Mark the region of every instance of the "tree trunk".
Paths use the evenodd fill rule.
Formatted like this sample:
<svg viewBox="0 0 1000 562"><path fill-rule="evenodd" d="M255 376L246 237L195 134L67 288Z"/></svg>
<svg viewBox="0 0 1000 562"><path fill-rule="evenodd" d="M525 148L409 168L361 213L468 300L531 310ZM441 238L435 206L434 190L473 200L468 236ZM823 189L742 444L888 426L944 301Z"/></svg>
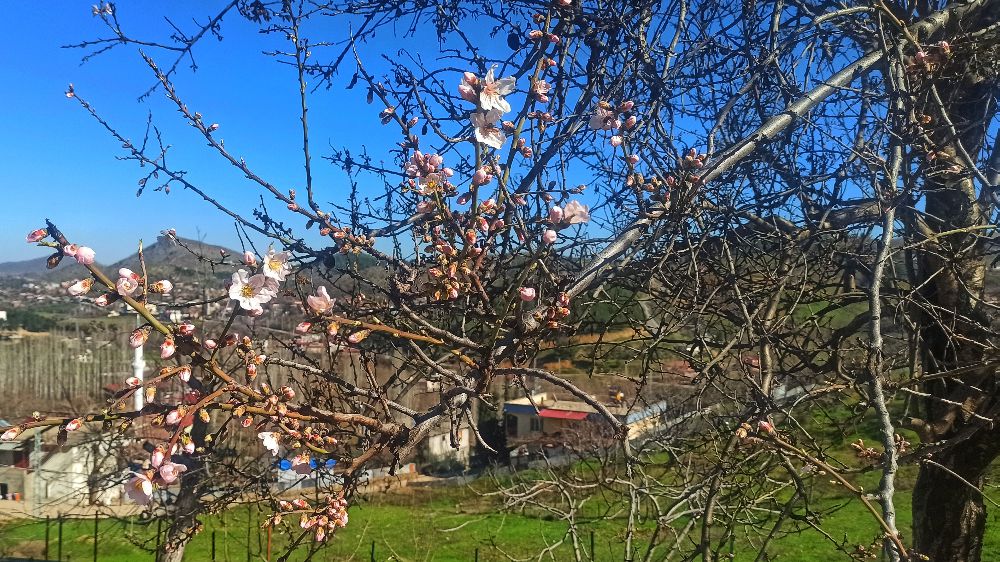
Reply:
<svg viewBox="0 0 1000 562"><path fill-rule="evenodd" d="M981 492L985 472L997 454L997 437L991 432L982 431L977 437L964 442L933 456L934 463L923 463L913 492L914 536L917 551L933 562L980 562L986 519L986 510Z"/></svg>
<svg viewBox="0 0 1000 562"><path fill-rule="evenodd" d="M979 75L960 57L950 58L939 78L931 77L916 81L914 114L930 117L926 130L935 158L921 165L922 175L910 189L924 196L925 212L910 222L912 240L922 242L915 286L921 286L919 342L925 376L963 368L963 375L953 378L939 378L924 384L923 420L918 420L923 442L950 442L923 458L913 495L914 550L934 562L980 562L986 518L981 489L986 470L1000 452L1000 435L981 419L994 417L999 393L993 373L983 366L995 335L988 312L983 305L987 252L981 229L991 220L992 202L977 193L977 185L966 163L978 157L996 109L993 99L997 77ZM997 3L993 5L969 27L981 27L997 20ZM952 29L942 39L951 37Z"/></svg>
<svg viewBox="0 0 1000 562"><path fill-rule="evenodd" d="M204 474L204 463L195 456L189 456L184 459L187 471L181 474L180 489L177 500L171 511L171 517L166 537L162 543L156 558L157 562L182 562L186 545L200 529L201 524L196 517L202 512L201 497L205 481ZM198 446L202 445L209 426L194 412L191 437Z"/></svg>

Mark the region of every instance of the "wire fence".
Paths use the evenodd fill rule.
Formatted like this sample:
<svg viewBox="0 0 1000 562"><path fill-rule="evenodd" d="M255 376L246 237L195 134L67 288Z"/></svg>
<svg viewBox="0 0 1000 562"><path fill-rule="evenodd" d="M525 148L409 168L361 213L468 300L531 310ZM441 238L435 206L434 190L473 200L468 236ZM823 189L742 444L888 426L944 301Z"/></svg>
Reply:
<svg viewBox="0 0 1000 562"><path fill-rule="evenodd" d="M118 533L124 530L151 560L155 560L166 530L163 518L137 522L133 519L125 519L60 515L55 517L48 516L33 523L38 526L44 523L44 546L32 556L6 557L0 552L0 562L83 562L104 560L107 555L101 544L113 543L112 550L121 558L121 543ZM264 561L277 561L284 551L273 547L271 533L253 532L260 529L248 514L244 537L242 528L233 533L232 525L206 532L207 547L184 557L190 560L209 560L213 562ZM369 562L399 559L394 549L372 539L366 548ZM597 554L598 541L595 531L589 531L589 545L582 544L583 559L588 561L630 559L611 555L605 556ZM466 559L475 562L485 561L493 551L487 548L471 547ZM155 535L151 537L145 532L145 541L136 541L135 524L150 528L155 527ZM351 560L364 560L364 549L351 556ZM143 559L130 552L128 559L137 562ZM87 552L81 551L81 546L90 546ZM80 532L85 524L87 536Z"/></svg>

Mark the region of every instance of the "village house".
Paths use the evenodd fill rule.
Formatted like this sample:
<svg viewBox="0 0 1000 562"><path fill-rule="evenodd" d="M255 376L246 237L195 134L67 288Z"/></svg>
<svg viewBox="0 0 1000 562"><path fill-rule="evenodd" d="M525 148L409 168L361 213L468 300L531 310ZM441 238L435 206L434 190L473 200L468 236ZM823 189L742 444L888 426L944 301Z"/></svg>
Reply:
<svg viewBox="0 0 1000 562"><path fill-rule="evenodd" d="M107 441L87 432L69 434L66 442L60 445L56 441L56 429L51 427L26 430L16 441L0 443L0 499L24 501L29 501L35 506L51 503L65 504L70 503L83 505L95 503L107 504L118 501L121 491L116 487L94 486L95 470L108 469L104 465L111 457ZM7 425L6 421L0 420L0 426Z"/></svg>
<svg viewBox="0 0 1000 562"><path fill-rule="evenodd" d="M515 448L528 444L561 445L606 426L606 418L591 405L582 401L560 400L552 393L543 392L508 401L504 404L505 430L509 447ZM620 395L617 400L611 399L609 404L604 405L615 418L626 425L628 438L632 440L657 430L662 424L668 405L664 400L647 406L631 408L620 402Z"/></svg>

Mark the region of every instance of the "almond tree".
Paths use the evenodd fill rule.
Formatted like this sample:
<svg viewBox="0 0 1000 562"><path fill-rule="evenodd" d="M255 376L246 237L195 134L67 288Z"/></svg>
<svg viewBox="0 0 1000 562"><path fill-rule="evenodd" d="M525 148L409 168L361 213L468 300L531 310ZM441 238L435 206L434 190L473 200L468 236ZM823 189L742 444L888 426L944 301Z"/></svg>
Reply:
<svg viewBox="0 0 1000 562"><path fill-rule="evenodd" d="M864 558L877 549L891 560L980 560L985 523L983 477L997 455L993 304L985 295L997 176L995 144L996 37L1000 6L996 0L901 4L756 3L557 0L551 3L230 2L199 27L157 39L124 29L114 4L94 7L112 35L76 45L93 54L137 47L153 84L145 95L164 95L225 166L233 166L263 198L249 213L168 161L169 144L151 123L140 143L105 119L83 85L66 93L123 145L123 158L141 165L140 188L200 199L233 221L241 232L278 248L249 252L233 268L227 319L211 334L160 321L145 305L170 287L128 270L111 277L93 265L94 253L51 223L28 238L53 249L52 262L72 256L89 270L76 292L99 292L98 302L124 301L147 321L132 337L162 346L161 378L178 377L201 393L195 406L154 403L137 413L123 407L135 383L104 412L76 420L30 420L6 430L8 440L30 426L101 422L124 427L143 416L174 427L188 414L198 419L190 432L177 429L128 485L131 496L147 502L155 486L181 479L183 509L173 521L163 560L178 560L204 506L198 462L185 474L171 456L209 457L235 424L256 433L265 447L303 464L333 455L341 461L341 478L325 502L274 500L273 526L293 512L302 519L297 541L320 540L348 522L345 508L364 468L379 458L402 463L431 430L445 423L455 440L476 407L499 407L498 382L506 380L525 395L537 380L588 404L603 422L602 439L578 440L575 452L599 466L584 480L576 467L549 466L542 476L501 489L508 507L541 506L568 523L564 541L579 560L593 556L579 537L583 502L602 497L608 517L622 524L627 559L721 559L744 540L764 559L776 539L807 527L849 557ZM194 62L200 41L238 18L287 42L271 55L296 71L303 179L294 186L272 184L225 142L209 108L190 108L172 79ZM624 418L570 377L534 365L550 348L574 350L573 334L596 336L582 351L595 373L610 355L638 368L621 380L633 390L628 413L650 406L645 390L668 376L661 366L681 357L695 369L694 383L654 432L631 440ZM344 184L331 188L314 182L317 125L308 111L350 75L344 95L367 95L375 120L400 132L399 146L377 156L345 146L321 156L344 173ZM800 422L804 411L840 400L877 420L880 444L855 443L853 466L828 456L829 445ZM813 490L831 480L872 515L874 544L848 544L826 532ZM301 303L299 332L326 340L325 357L315 358L266 328L269 309L288 297ZM919 463L911 537L896 524L895 475L900 463ZM336 352L351 346L403 366L386 381L367 366L360 377L343 377ZM375 38L432 32L440 41L433 60L407 51L379 60ZM312 21L354 21L351 37L308 37ZM434 405L413 409L405 400L421 380L441 388ZM280 368L307 382L309 393L275 387L269 380ZM879 471L880 487L871 495L852 479L857 471ZM921 441L912 452L900 426L916 429ZM263 353L265 340L282 349Z"/></svg>

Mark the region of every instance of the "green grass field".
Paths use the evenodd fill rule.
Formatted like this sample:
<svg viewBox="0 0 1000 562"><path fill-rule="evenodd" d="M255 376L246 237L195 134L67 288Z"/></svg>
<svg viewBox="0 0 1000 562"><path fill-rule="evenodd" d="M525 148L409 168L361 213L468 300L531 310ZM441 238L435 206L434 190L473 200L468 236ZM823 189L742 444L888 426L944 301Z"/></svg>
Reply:
<svg viewBox="0 0 1000 562"><path fill-rule="evenodd" d="M469 491L451 489L442 493L390 494L378 502L354 507L349 526L336 534L312 559L317 560L370 560L373 542L376 560L441 561L463 561L478 560L507 560L505 553L520 559L559 542L565 535L564 523L539 517L487 510ZM266 516L253 507L239 507L222 514L205 518L206 530L190 543L184 559L194 561L211 560L212 535L214 531L217 561L267 560L267 534L259 531L258 523ZM112 562L153 561L156 525L102 518L99 529L98 560ZM815 531L786 536L770 546L771 560L818 562L850 559ZM834 539L852 544L870 543L878 529L857 501L852 501L825 517L823 527ZM18 521L0 528L0 554L41 558L44 548L45 522ZM582 547L589 552L590 531L594 531L595 560L624 560L624 548L617 522L604 521L580 528ZM63 532L63 560L92 561L94 520L65 521ZM983 560L1000 560L1000 534L992 515ZM899 494L900 528L907 529L910 523L908 491ZM275 560L289 540L288 532L274 532L271 559ZM756 553L741 540L736 540L734 560L753 560ZM56 559L58 545L55 522L50 525L49 558ZM572 558L569 545L554 548L551 560L564 560ZM304 560L308 550L301 546L289 560ZM832 507L838 501L830 499L824 507Z"/></svg>
<svg viewBox="0 0 1000 562"><path fill-rule="evenodd" d="M565 539L545 560L572 560L566 524L539 510L505 514L495 500L483 496L490 479L481 479L469 487L412 487L373 496L350 509L350 524L333 536L311 560L370 560L373 542L376 560L437 561L473 561L500 561L529 558ZM829 538L812 529L784 536L768 545L769 561L812 562L851 560L833 542L848 545L871 544L879 534L878 525L858 500L820 479L810 506L824 513L821 524ZM186 550L186 561L211 561L212 538L215 534L216 561L267 560L267 534L259 529L267 514L252 506L240 506L220 514L203 517L205 531L195 537ZM845 404L826 409L812 408L803 421L816 438L832 445L826 456L852 465L849 443L859 437L872 442L876 429L872 420L854 420ZM152 562L156 538L156 524L141 524L137 521L102 519L99 527L98 560L112 562ZM624 560L623 518L604 520L592 517L604 509L592 503L583 510L578 535L586 559L590 559L590 537L593 532L595 552L593 560L616 561ZM11 521L0 528L0 556L43 557L46 526L44 521ZM64 522L62 560L85 561L93 560L93 519ZM916 466L904 465L897 477L898 523L905 542L910 543L910 494L916 474ZM732 540L732 560L755 561L760 536L769 529L743 529ZM983 561L1000 560L1000 511L989 514ZM286 529L273 534L270 560L276 560L298 528L296 518L288 518ZM879 474L874 471L852 475L849 479L868 490L875 489ZM57 559L57 532L54 520L50 525L49 558ZM640 525L637 543L642 546L653 529L648 521ZM288 560L301 561L308 556L308 539ZM519 475L530 479L530 470ZM661 551L652 559L662 560ZM662 462L654 457L651 466Z"/></svg>

